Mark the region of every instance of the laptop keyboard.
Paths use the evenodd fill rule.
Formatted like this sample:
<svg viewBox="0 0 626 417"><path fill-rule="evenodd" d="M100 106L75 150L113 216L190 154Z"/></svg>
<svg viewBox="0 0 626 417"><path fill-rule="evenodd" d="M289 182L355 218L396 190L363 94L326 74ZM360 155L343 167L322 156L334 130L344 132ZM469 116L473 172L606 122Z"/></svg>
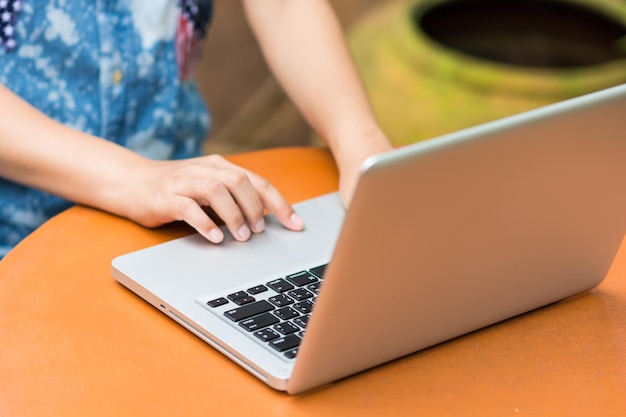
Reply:
<svg viewBox="0 0 626 417"><path fill-rule="evenodd" d="M242 329L273 351L289 359L295 359L303 335L321 285L324 272L326 265L321 265L310 269L297 272L250 288L232 292L223 296L209 300L205 305L212 311L226 318L231 323Z"/></svg>

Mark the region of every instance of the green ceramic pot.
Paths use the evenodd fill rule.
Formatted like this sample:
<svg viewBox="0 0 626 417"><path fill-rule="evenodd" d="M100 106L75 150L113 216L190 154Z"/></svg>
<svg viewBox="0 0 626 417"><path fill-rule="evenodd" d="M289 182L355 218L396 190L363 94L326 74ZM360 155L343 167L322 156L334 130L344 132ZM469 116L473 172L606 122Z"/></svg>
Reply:
<svg viewBox="0 0 626 417"><path fill-rule="evenodd" d="M502 62L498 59L487 58L450 46L426 32L422 24L424 17L451 0L394 0L383 2L355 26L349 33L349 43L366 85L381 125L395 144L410 143L518 113L552 103L626 82L626 37L613 43L613 56L578 65L574 63L541 65L537 63ZM619 0L551 0L552 4L563 3L567 6L590 10L599 15L605 16L617 26L626 28L626 2ZM516 38L500 36L494 41L514 43Z"/></svg>

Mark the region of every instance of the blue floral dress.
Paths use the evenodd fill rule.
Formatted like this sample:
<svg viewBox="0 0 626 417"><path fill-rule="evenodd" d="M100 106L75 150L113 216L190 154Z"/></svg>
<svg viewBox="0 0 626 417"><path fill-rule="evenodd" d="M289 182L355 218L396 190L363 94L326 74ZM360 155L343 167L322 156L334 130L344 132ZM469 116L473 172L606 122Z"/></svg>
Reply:
<svg viewBox="0 0 626 417"><path fill-rule="evenodd" d="M209 116L193 78L193 70L212 11L212 0L0 0L0 83L55 120L72 127L108 139L153 159L180 159L199 155L210 124ZM52 216L69 207L72 203L44 192L23 186L0 178L0 258L27 235Z"/></svg>

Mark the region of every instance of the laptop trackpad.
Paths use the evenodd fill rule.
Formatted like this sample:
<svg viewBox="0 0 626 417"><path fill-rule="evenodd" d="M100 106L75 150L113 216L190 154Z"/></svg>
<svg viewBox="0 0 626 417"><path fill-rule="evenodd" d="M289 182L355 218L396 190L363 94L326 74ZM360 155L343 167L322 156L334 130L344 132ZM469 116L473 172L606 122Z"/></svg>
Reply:
<svg viewBox="0 0 626 417"><path fill-rule="evenodd" d="M305 230L300 232L289 231L282 226L274 216L266 216L266 230L262 233L253 235L248 242L238 242L225 230L225 240L220 244L213 244L197 234L167 242L135 253L132 262L125 263L122 257L116 261L117 265L126 275L135 277L138 282L157 294L168 294L174 286L178 295L190 291L188 295L193 298L215 292L219 292L260 279L273 279L297 270L328 262L333 252L344 217L344 210L336 192L297 204L294 207L305 223Z"/></svg>

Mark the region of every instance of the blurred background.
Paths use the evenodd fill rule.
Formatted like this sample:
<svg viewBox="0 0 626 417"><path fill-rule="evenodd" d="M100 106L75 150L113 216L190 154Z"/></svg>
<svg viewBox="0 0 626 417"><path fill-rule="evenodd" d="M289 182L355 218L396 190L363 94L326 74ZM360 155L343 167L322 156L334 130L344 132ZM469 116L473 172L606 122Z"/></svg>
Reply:
<svg viewBox="0 0 626 417"><path fill-rule="evenodd" d="M199 86L210 108L213 124L211 133L206 145L206 152L224 154L277 146L303 145L311 142L311 131L292 104L286 98L270 74L243 13L242 2L238 0L215 0L214 14L197 73ZM352 26L368 11L386 0L330 0L345 31Z"/></svg>
<svg viewBox="0 0 626 417"><path fill-rule="evenodd" d="M342 25L382 126L395 144L410 143L626 82L626 0L330 0ZM307 125L270 75L245 19L240 1L215 0L214 16L197 73L199 86L211 111L213 122L211 135L206 143L206 152L225 154L278 146L288 146L318 143Z"/></svg>

